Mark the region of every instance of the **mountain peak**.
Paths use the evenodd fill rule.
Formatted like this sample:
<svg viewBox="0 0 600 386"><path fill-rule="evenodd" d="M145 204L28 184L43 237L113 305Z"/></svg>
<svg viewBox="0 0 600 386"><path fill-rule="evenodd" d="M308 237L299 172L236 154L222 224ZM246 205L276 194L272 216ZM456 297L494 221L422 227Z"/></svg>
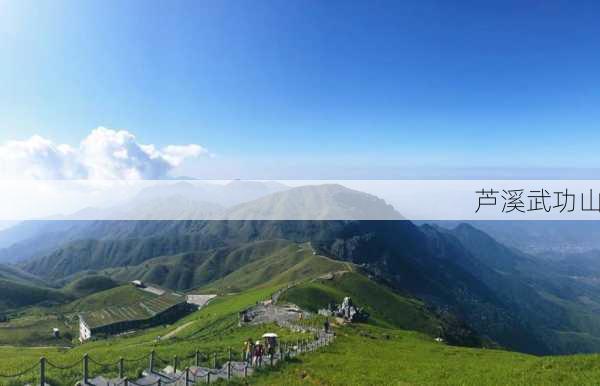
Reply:
<svg viewBox="0 0 600 386"><path fill-rule="evenodd" d="M350 189L338 184L325 184L321 185L306 185L293 188L266 196L250 202L233 207L226 215L227 219L262 220L399 220L403 218L394 208L383 200L370 194Z"/></svg>

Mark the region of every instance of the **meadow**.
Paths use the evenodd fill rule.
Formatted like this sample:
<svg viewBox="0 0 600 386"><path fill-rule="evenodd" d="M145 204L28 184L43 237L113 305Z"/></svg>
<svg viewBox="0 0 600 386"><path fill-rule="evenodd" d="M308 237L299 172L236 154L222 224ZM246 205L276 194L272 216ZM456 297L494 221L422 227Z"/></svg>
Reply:
<svg viewBox="0 0 600 386"><path fill-rule="evenodd" d="M429 336L414 332L363 325L340 328L335 343L315 353L299 356L298 360L286 363L272 371L261 373L250 379L250 385L471 385L475 386L492 385L546 386L561 385L600 385L600 355L547 356L541 357L500 350L457 347L436 342Z"/></svg>
<svg viewBox="0 0 600 386"><path fill-rule="evenodd" d="M237 359L241 354L243 341L250 337L257 339L266 331L273 331L279 334L283 340L308 339L308 334L294 333L273 325L248 326L238 329L238 312L270 296L278 288L270 287L253 290L240 294L224 296L213 300L207 307L184 318L172 325L156 327L130 335L94 341L68 349L57 347L22 347L6 346L0 347L0 374L12 374L31 367L43 356L51 363L66 367L74 367L67 370L58 370L48 366L48 379L58 385L73 384L81 378L81 359L85 353L95 360L90 363L90 374L116 376L118 371L116 364L120 356L134 361L126 361L126 375L132 377L138 376L141 370L147 367L150 351L155 350L158 366L165 366L173 363L175 356L179 357L180 368L193 364L196 350L201 352L204 363L213 362L213 353L217 353L217 362L222 363L227 359L229 347ZM37 376L37 367L20 380L33 382ZM174 330L178 332L167 338L162 338ZM5 380L0 379L0 385L10 384Z"/></svg>

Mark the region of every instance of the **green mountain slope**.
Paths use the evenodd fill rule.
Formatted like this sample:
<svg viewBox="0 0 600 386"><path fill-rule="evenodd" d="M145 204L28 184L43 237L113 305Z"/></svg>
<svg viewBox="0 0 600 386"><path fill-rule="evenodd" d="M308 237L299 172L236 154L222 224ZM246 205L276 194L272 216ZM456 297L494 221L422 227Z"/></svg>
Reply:
<svg viewBox="0 0 600 386"><path fill-rule="evenodd" d="M63 288L63 291L76 297L82 297L113 288L119 285L118 283L110 277L99 275L86 275L71 282Z"/></svg>
<svg viewBox="0 0 600 386"><path fill-rule="evenodd" d="M177 290L188 290L200 287L220 292L234 292L260 285L272 285L313 276L343 268L345 264L322 256L315 255L309 244L299 244L285 240L268 240L244 243L236 246L154 258L138 265L93 271L95 275L106 276L119 281L141 280Z"/></svg>
<svg viewBox="0 0 600 386"><path fill-rule="evenodd" d="M284 284L316 277L323 274L340 270L351 269L349 264L333 260L315 253L309 243L300 244L286 243L286 246L261 258L253 260L235 271L205 286L202 291L233 292L240 291L255 287Z"/></svg>
<svg viewBox="0 0 600 386"><path fill-rule="evenodd" d="M31 274L16 267L2 264L0 264L0 279L2 279L20 283L38 286L46 286L46 283L41 279Z"/></svg>
<svg viewBox="0 0 600 386"><path fill-rule="evenodd" d="M131 304L155 297L155 295L138 289L128 284L95 293L76 300L60 308L62 311L67 313L71 312L75 313L87 311L92 311L107 308L113 306L122 306Z"/></svg>
<svg viewBox="0 0 600 386"><path fill-rule="evenodd" d="M342 295L348 295L358 287L365 294L361 301L372 302L369 306L377 325L357 324L336 329L337 338L331 346L304 355L271 371L260 372L246 381L251 385L298 385L315 384L338 385L377 385L381 384L424 385L595 385L600 375L597 355L541 357L500 350L480 349L451 346L434 341L432 336L391 326L408 326L415 321L419 321L417 325L427 326L431 317L420 302L399 296L357 273L347 273L330 280L321 279L298 286L284 296L314 308L322 300L306 297L306 293L313 291L318 295L328 294L336 299ZM72 364L86 353L102 363L115 362L118 357L139 358L153 349L160 358L187 357L197 349L205 353L220 351L219 363L225 363L228 348L232 346L237 357L243 339L260 336L267 330L276 332L285 340L308 338L273 326L237 326L238 312L271 295L279 286L259 288L217 298L203 309L190 315L171 326L160 326L128 336L115 337L89 343L67 350L60 348L30 348L0 347L0 373L7 373L36 362L42 355L55 364ZM71 372L51 371L49 375L55 384L73 384L80 378L79 369ZM126 374L133 378L145 363L139 366L127 363ZM397 307L411 317L407 319L400 313L394 315L391 306ZM102 368L91 367L93 375L101 375ZM166 336L171 333L173 337L156 342L156 336ZM181 366L188 366L193 362L182 360ZM23 381L33 382L35 374ZM125 287L118 287L104 292L109 293ZM116 367L109 373L115 377Z"/></svg>
<svg viewBox="0 0 600 386"><path fill-rule="evenodd" d="M511 305L522 318L532 325L539 326L532 332L543 340L551 352L571 353L600 351L600 315L597 311L600 306L600 292L595 280L586 281L576 274L564 273L561 266L552 261L542 261L512 248L504 246L485 233L468 224L462 224L450 231L474 257L499 274L502 280L498 280L484 272L473 272L478 276L484 278L488 284L503 301ZM464 267L473 271L474 266Z"/></svg>
<svg viewBox="0 0 600 386"><path fill-rule="evenodd" d="M243 252L248 246L258 242L280 242L311 243L319 255L362 265L379 276L384 276L395 288L427 301L432 306L446 310L471 324L480 334L489 336L507 347L529 352L549 352L548 348L530 333L534 327L523 321L515 308L501 300L487 284L463 267L481 265L461 246L459 241L434 229L421 229L406 221L211 221L141 222L93 224L95 235L100 227L110 233L106 236L96 240L81 240L67 244L48 255L28 262L24 267L32 273L39 274L50 280L64 279L86 272L94 271L119 280L141 279L181 290L206 285L231 273L250 261L252 255L260 252ZM486 277L501 282L503 278L484 265L479 272L486 272ZM109 235L123 232L130 235L150 235L148 237L108 239Z"/></svg>
<svg viewBox="0 0 600 386"><path fill-rule="evenodd" d="M69 296L57 290L44 287L29 285L3 279L0 279L0 312L4 312L28 306L43 304L51 304L62 303L68 300Z"/></svg>
<svg viewBox="0 0 600 386"><path fill-rule="evenodd" d="M340 273L298 285L284 292L280 298L279 302L291 302L311 311L316 312L332 303L340 304L345 296L350 296L355 304L365 308L370 315L369 321L382 327L394 327L425 332L431 335L436 335L441 333L442 326L432 313L427 309L423 303L413 299L403 297L376 283L361 274L353 272L340 272Z"/></svg>
<svg viewBox="0 0 600 386"><path fill-rule="evenodd" d="M594 304L600 304L600 288L579 283L546 280L542 289L536 288L540 276L521 276L520 271L525 266L544 276L541 265L529 259L510 255L510 248L495 246L466 232L453 232L429 226L418 227L408 221L131 221L127 222L108 221L86 224L90 237L69 242L23 265L25 269L50 281L71 280L83 274L100 274L119 280L141 279L179 290L206 286L231 274L253 261L253 256L265 256L275 253L267 250L277 243L310 243L319 255L360 265L377 277L381 277L396 290L424 300L430 307L442 310L465 322L480 334L508 348L531 353L571 353L574 346L587 350L590 345L563 344L564 339L552 339L553 332L593 334L586 323L575 324L571 321L573 312L543 296L545 292L562 299L565 293L571 293L581 299L592 299L591 303L579 305L587 312L594 312ZM233 290L258 283L249 275L242 275L221 286ZM575 319L582 320L590 315L580 315ZM79 229L75 234L84 235L85 231ZM577 284L578 292L569 290Z"/></svg>
<svg viewBox="0 0 600 386"><path fill-rule="evenodd" d="M264 372L250 379L248 384L258 386L275 385L321 385L344 386L375 385L404 385L491 386L503 385L510 386L573 386L588 386L597 385L600 374L597 355L584 355L541 357L502 350L481 349L451 346L433 341L429 336L409 331L362 325L346 327L339 330L334 344L317 352L302 356L296 361L287 363L273 372Z"/></svg>
<svg viewBox="0 0 600 386"><path fill-rule="evenodd" d="M291 302L311 311L316 312L332 303L340 304L345 296L350 296L354 303L365 309L370 315L369 324L389 328L398 328L419 331L433 337L443 337L448 343L480 347L491 343L482 339L467 326L446 313L437 313L427 307L423 302L407 296L398 294L388 287L371 279L357 271L351 271L339 271L333 275L326 275L293 287L283 293L279 300L281 302Z"/></svg>

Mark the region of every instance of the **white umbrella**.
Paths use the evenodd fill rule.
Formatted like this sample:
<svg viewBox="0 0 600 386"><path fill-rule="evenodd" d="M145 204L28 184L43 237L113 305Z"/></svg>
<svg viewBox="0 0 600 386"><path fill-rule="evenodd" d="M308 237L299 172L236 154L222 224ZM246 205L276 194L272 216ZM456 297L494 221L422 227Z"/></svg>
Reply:
<svg viewBox="0 0 600 386"><path fill-rule="evenodd" d="M264 338L277 338L278 336L277 334L273 333L266 333L261 336Z"/></svg>

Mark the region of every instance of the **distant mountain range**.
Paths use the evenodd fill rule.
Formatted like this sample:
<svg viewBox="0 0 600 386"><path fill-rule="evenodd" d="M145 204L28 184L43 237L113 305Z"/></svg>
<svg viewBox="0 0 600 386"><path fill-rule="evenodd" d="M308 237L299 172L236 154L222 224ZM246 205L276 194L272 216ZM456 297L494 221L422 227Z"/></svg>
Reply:
<svg viewBox="0 0 600 386"><path fill-rule="evenodd" d="M521 250L525 252L542 256L547 255L565 255L583 253L595 250L600 250L600 221L568 220L537 221L533 220L512 221L508 220L496 220L492 221L467 221L473 226L486 232L499 241L507 245ZM460 221L428 221L446 228L453 228L460 224Z"/></svg>
<svg viewBox="0 0 600 386"><path fill-rule="evenodd" d="M514 350L535 353L563 353L600 351L600 287L595 273L576 272L561 259L540 258L499 242L481 230L469 224L460 224L452 228L426 224L418 226L404 219L390 206L376 197L335 185L322 185L294 188L278 187L256 188L262 195L246 202L232 204L235 200L227 198L229 220L177 221L52 221L22 224L0 233L0 239L18 241L0 251L0 259L18 261L18 269L40 281L60 285L82 280L89 276L128 280L139 278L178 290L206 287L240 290L276 279L281 283L305 272L328 272L330 262L347 262L360 267L374 280L387 284L399 293L421 299L439 314L450 314L465 323L482 337ZM291 211L299 216L310 213L306 220L287 221L259 220ZM185 184L177 187L186 205L195 202L196 195ZM163 200L164 194L153 196L154 192L144 192L137 202ZM356 216L362 218L370 213L390 220L348 220ZM581 256L582 262L594 256ZM15 230L21 227L20 240ZM322 212L309 213L316 208Z"/></svg>
<svg viewBox="0 0 600 386"><path fill-rule="evenodd" d="M174 220L224 218L228 208L266 196L289 189L289 187L275 182L235 181L224 184L197 182L181 182L162 184L146 188L140 191L136 196L122 204L107 208L85 208L63 219L68 220Z"/></svg>

